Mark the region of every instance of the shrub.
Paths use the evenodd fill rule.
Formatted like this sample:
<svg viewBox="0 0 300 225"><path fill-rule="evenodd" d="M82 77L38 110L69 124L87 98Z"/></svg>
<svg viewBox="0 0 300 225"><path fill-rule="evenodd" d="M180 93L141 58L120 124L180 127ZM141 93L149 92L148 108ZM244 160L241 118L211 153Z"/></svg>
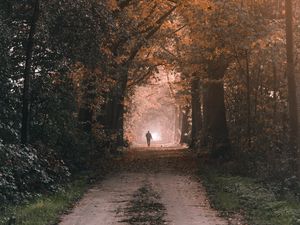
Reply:
<svg viewBox="0 0 300 225"><path fill-rule="evenodd" d="M0 203L16 203L29 198L39 193L54 191L58 189L60 184L70 175L68 168L63 164L65 163L57 158L52 150L41 146L35 148L31 146L27 147L15 144L5 145L0 140Z"/></svg>

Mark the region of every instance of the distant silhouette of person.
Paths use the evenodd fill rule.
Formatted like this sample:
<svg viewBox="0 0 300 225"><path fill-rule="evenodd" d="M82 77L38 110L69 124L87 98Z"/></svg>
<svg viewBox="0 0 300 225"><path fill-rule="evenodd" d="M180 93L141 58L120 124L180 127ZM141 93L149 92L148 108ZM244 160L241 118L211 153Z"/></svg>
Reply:
<svg viewBox="0 0 300 225"><path fill-rule="evenodd" d="M150 146L150 142L152 138L152 136L150 132L148 131L146 134L147 144L149 148Z"/></svg>

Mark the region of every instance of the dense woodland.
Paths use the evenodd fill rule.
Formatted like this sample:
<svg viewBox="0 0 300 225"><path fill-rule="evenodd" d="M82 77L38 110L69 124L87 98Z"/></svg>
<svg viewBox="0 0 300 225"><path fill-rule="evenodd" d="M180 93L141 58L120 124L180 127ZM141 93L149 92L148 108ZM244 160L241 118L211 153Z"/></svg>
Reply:
<svg viewBox="0 0 300 225"><path fill-rule="evenodd" d="M138 106L130 100L139 87L143 87L157 79L161 69L170 74L177 74L176 80L168 83L177 114L171 122L181 133L180 142L185 143L211 162L225 163L232 169L242 174L279 182L294 187L300 175L300 132L300 90L297 85L300 80L299 56L300 52L300 2L296 0L128 0L53 0L49 1L31 0L0 0L0 202L17 202L29 197L35 192L55 191L59 183L73 173L93 167L108 154L115 154L117 150L131 142L124 134L124 117L135 113Z"/></svg>

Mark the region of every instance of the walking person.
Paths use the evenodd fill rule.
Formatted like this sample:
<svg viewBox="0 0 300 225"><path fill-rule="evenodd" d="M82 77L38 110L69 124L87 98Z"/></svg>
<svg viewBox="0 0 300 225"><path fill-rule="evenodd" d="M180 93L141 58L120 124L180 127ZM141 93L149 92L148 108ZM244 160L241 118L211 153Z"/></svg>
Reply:
<svg viewBox="0 0 300 225"><path fill-rule="evenodd" d="M146 134L146 138L148 147L150 147L150 141L151 143L152 136L149 130Z"/></svg>

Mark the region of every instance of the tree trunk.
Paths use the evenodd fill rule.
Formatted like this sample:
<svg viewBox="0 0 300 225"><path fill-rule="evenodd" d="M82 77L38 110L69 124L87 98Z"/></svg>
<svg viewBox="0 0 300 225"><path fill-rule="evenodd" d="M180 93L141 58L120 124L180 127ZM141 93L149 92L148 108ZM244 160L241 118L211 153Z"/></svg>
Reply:
<svg viewBox="0 0 300 225"><path fill-rule="evenodd" d="M201 104L200 85L200 79L197 77L192 80L191 88L192 100L192 133L191 138L192 138L191 142L191 146L192 148L196 147L196 143L199 137L200 137L200 133L202 126L202 119Z"/></svg>
<svg viewBox="0 0 300 225"><path fill-rule="evenodd" d="M183 114L183 110L181 106L179 106L178 122L178 126L177 135L176 144L180 144L180 142L182 134L182 132L181 134L182 130Z"/></svg>
<svg viewBox="0 0 300 225"><path fill-rule="evenodd" d="M208 105L208 99L207 84L204 84L203 87L203 106L202 104L203 110L203 124L201 138L201 146L203 147L207 147L208 145L208 138L209 140L208 133L208 109L207 111Z"/></svg>
<svg viewBox="0 0 300 225"><path fill-rule="evenodd" d="M124 144L124 116L125 108L124 103L126 92L127 85L128 71L126 70L122 70L122 74L119 76L122 78L116 86L111 96L106 107L107 108L106 113L106 128L112 132L110 133L116 137L116 143L114 143L118 146L123 146Z"/></svg>
<svg viewBox="0 0 300 225"><path fill-rule="evenodd" d="M124 137L124 118L125 108L124 104L125 98L125 91L120 97L118 101L117 107L116 111L117 111L116 115L115 119L116 117L117 122L115 127L117 132L117 145L120 146L124 146L125 142Z"/></svg>
<svg viewBox="0 0 300 225"><path fill-rule="evenodd" d="M287 61L287 67L286 71L288 79L288 91L289 113L289 117L290 137L291 151L293 159L295 159L293 165L294 168L297 172L298 177L300 177L300 169L298 161L299 154L298 152L299 140L298 133L299 135L298 128L299 124L298 123L298 108L297 104L296 85L295 75L294 60L294 48L293 25L293 0L285 0L286 22L286 39Z"/></svg>
<svg viewBox="0 0 300 225"><path fill-rule="evenodd" d="M227 159L231 157L230 152L229 132L228 130L226 118L225 98L224 87L224 83L223 79L228 65L225 59L221 55L221 57L209 63L207 71L209 80L206 85L205 102L205 114L207 138L208 144L212 152L212 156L216 158Z"/></svg>
<svg viewBox="0 0 300 225"><path fill-rule="evenodd" d="M206 102L207 104L206 108L207 112L206 120L207 120L209 143L212 147L213 155L217 157L223 157L223 158L228 156L229 146L228 130L226 118L226 113L224 101L225 100L223 82L216 83L214 82L207 85L207 98Z"/></svg>
<svg viewBox="0 0 300 225"><path fill-rule="evenodd" d="M274 58L272 61L273 77L273 89L274 93L273 102L273 119L275 125L277 121L277 99L278 101L277 97L278 87L277 69L276 64Z"/></svg>
<svg viewBox="0 0 300 225"><path fill-rule="evenodd" d="M189 144L189 120L188 122L189 116L190 108L189 106L185 106L184 111L182 115L181 132L180 144Z"/></svg>
<svg viewBox="0 0 300 225"><path fill-rule="evenodd" d="M251 147L251 96L250 73L250 67L249 62L250 58L247 49L246 52L246 86L247 92L246 96L247 106L247 140L248 148L250 151Z"/></svg>
<svg viewBox="0 0 300 225"><path fill-rule="evenodd" d="M39 16L39 0L34 1L33 12L32 18L30 24L30 28L26 49L26 57L25 68L23 76L24 82L22 101L22 117L21 138L21 143L25 145L27 145L29 140L29 121L30 115L29 111L30 105L30 84L31 76L30 76L32 64L32 59L34 44L34 38L36 31L37 23Z"/></svg>
<svg viewBox="0 0 300 225"><path fill-rule="evenodd" d="M175 105L174 108L174 136L173 140L175 144L178 144L180 140L181 134L181 126L182 116L182 112L181 107Z"/></svg>

